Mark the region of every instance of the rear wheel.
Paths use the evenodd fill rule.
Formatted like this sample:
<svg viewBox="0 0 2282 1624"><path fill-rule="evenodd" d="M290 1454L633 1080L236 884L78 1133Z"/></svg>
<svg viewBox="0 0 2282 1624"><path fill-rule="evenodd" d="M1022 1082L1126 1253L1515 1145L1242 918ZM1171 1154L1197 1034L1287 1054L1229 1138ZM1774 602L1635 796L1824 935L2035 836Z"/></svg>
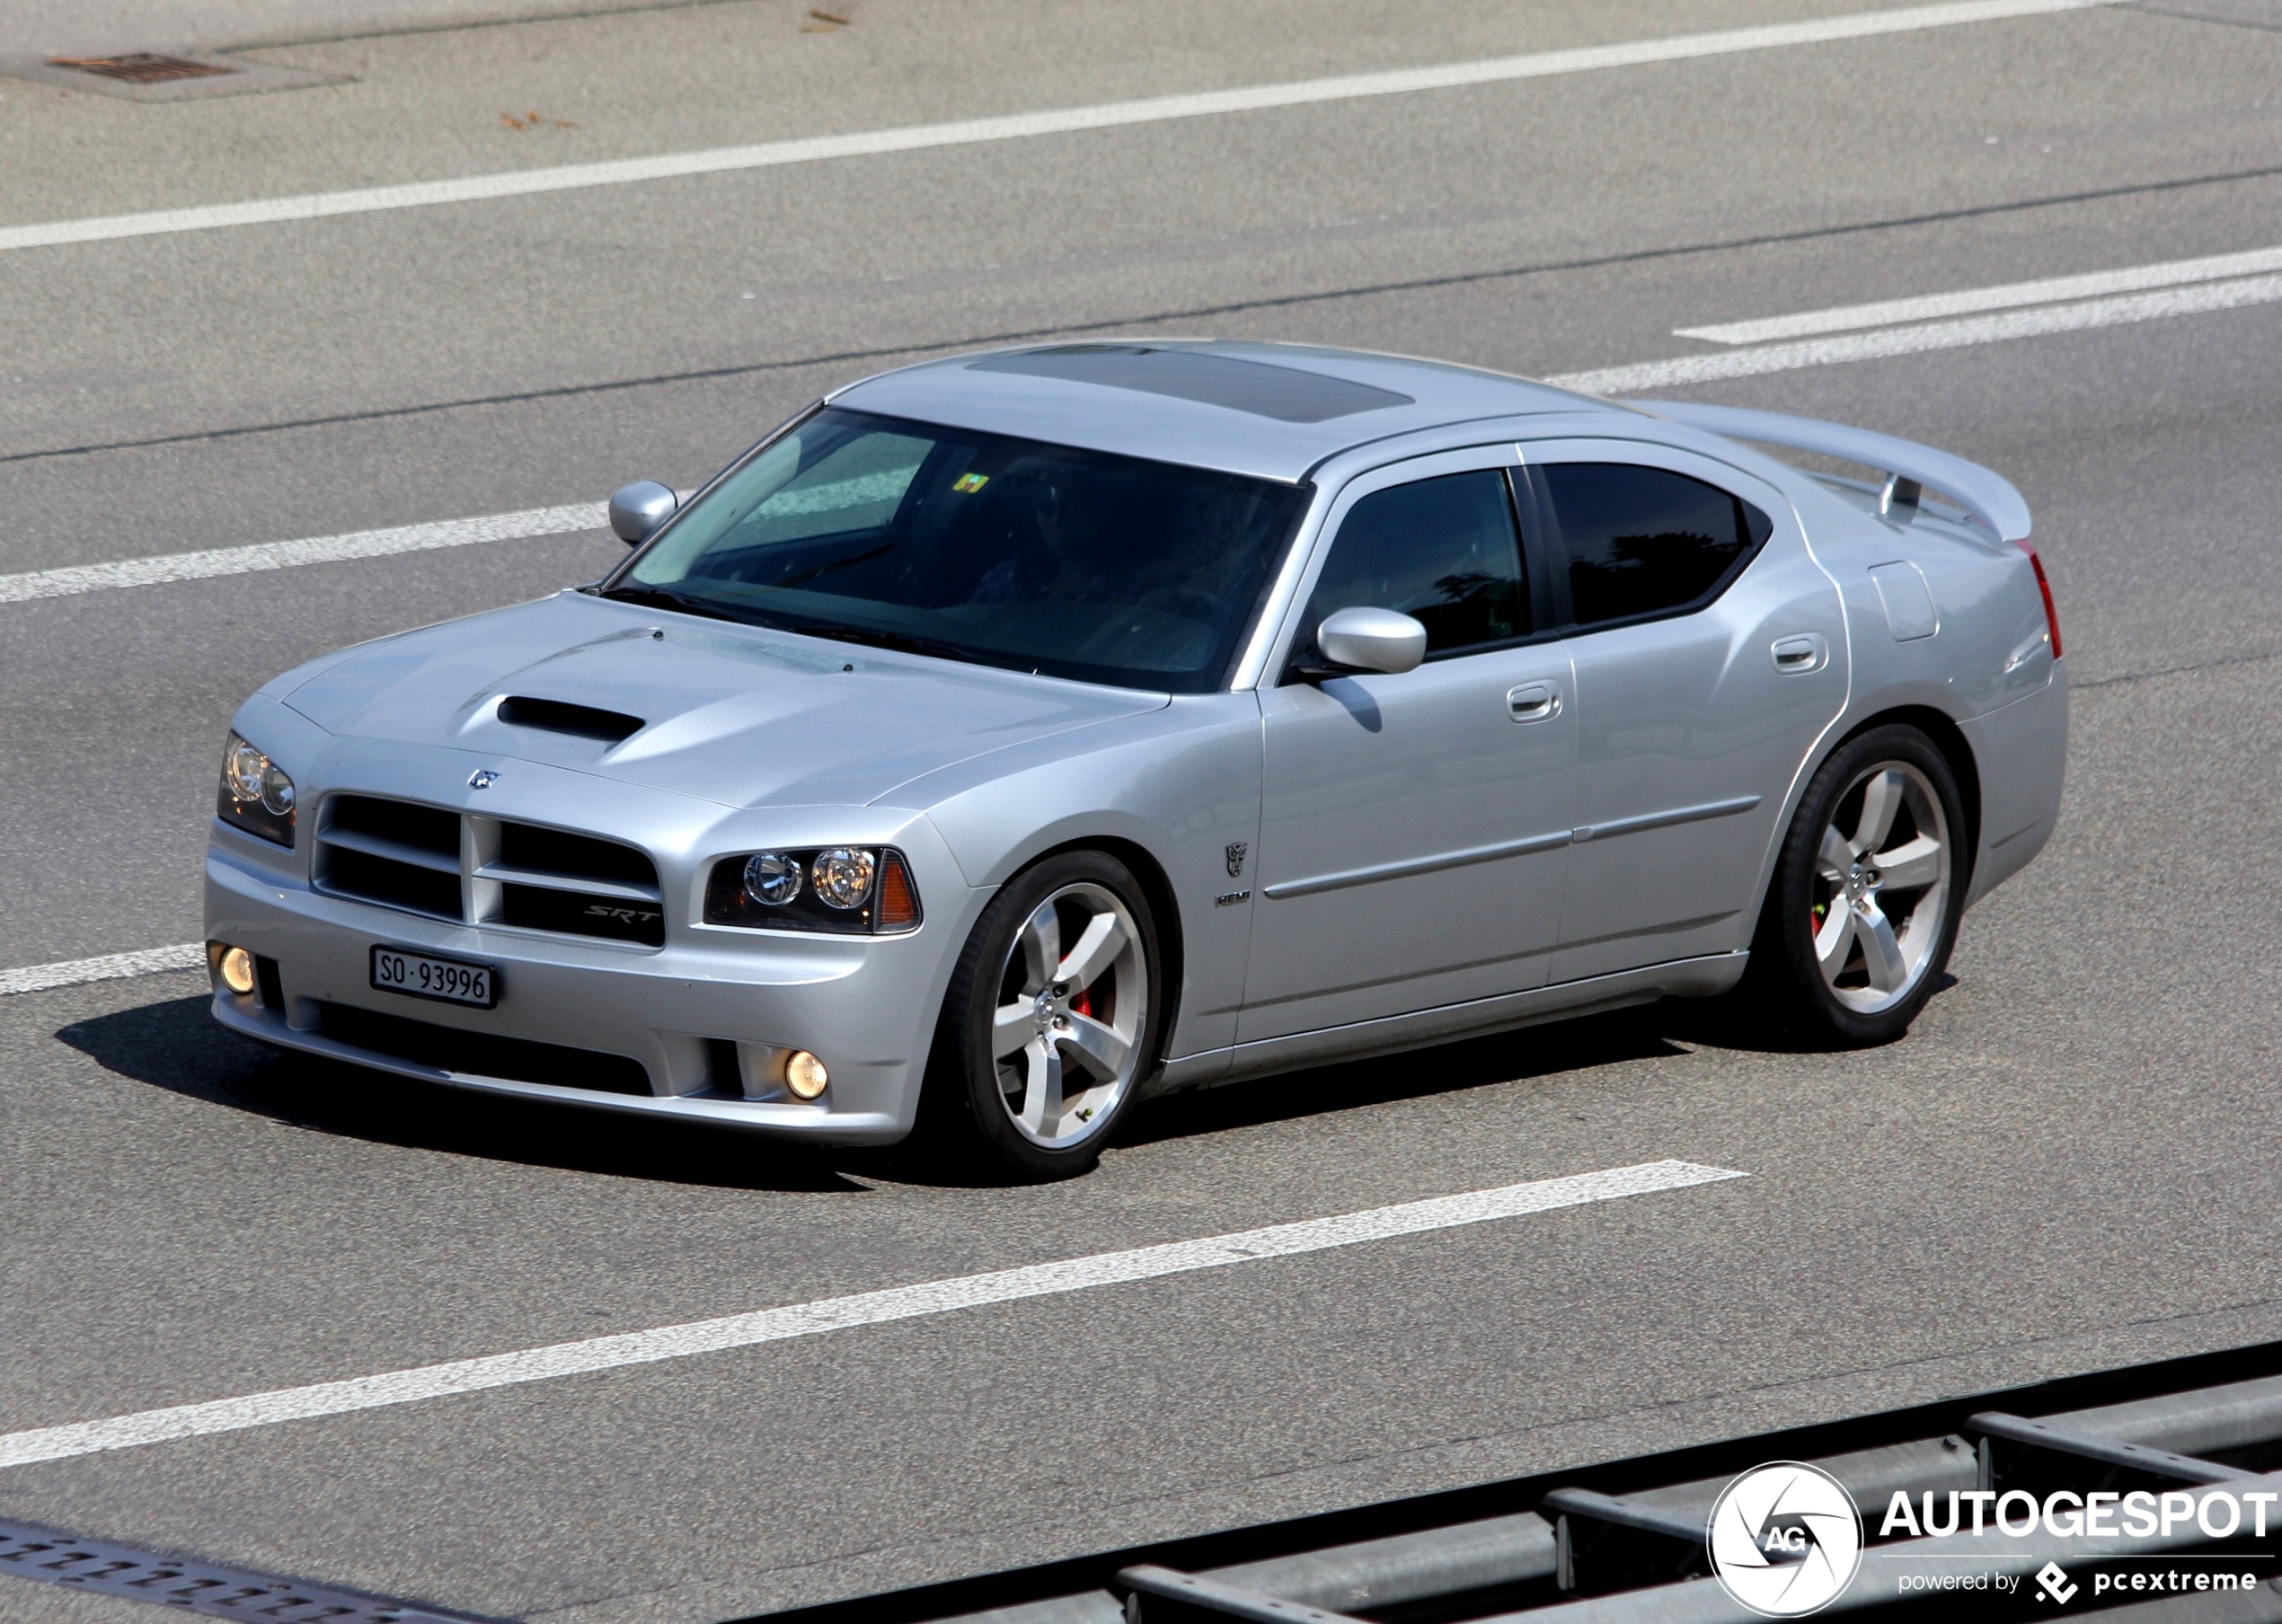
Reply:
<svg viewBox="0 0 2282 1624"><path fill-rule="evenodd" d="M1783 1023L1814 1037L1855 1045L1888 1040L1903 1033L1933 992L1951 952L1967 874L1961 802L1947 759L1923 732L1905 725L1888 725L1851 739L1815 774L1784 842L1754 946L1748 983Z"/></svg>
<svg viewBox="0 0 2282 1624"><path fill-rule="evenodd" d="M995 1171L1032 1178L1065 1178L1089 1170L1146 1074L1157 1046L1158 962L1153 919L1144 893L1126 866L1102 852L1073 852L1048 859L1011 881L986 911L954 971L928 1079L940 1118L936 1125Z"/></svg>

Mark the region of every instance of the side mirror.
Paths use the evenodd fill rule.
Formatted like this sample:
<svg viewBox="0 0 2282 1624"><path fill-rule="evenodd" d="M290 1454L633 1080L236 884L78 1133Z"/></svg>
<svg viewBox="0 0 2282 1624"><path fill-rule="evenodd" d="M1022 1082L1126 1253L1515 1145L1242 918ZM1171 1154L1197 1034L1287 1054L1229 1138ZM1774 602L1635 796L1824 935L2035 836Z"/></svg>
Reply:
<svg viewBox="0 0 2282 1624"><path fill-rule="evenodd" d="M1326 617L1316 631L1316 645L1323 658L1333 666L1357 671L1396 675L1411 671L1422 662L1427 649L1428 632L1423 624L1411 616L1384 608L1358 606L1340 610Z"/></svg>
<svg viewBox="0 0 2282 1624"><path fill-rule="evenodd" d="M614 533L629 545L637 545L648 539L676 511L679 500L674 490L652 481L638 481L621 487L608 501L609 525Z"/></svg>

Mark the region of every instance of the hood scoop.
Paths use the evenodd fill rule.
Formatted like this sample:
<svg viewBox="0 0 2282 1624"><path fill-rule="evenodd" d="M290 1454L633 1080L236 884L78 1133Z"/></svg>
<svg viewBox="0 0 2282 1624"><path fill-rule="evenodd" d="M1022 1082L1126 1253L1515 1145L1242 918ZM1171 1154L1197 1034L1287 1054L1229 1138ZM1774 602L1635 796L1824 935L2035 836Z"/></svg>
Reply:
<svg viewBox="0 0 2282 1624"><path fill-rule="evenodd" d="M647 725L643 719L623 713L570 702L526 696L507 696L498 703L497 719L510 725L615 744L627 738Z"/></svg>

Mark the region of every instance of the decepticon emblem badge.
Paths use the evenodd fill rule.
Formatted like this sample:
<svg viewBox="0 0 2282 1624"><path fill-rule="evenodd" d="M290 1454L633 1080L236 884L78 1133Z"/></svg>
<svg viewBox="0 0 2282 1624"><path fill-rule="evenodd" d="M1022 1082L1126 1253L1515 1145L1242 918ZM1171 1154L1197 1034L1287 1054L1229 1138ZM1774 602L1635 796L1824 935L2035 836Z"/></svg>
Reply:
<svg viewBox="0 0 2282 1624"><path fill-rule="evenodd" d="M1248 843L1240 842L1228 844L1225 849L1226 871L1231 878L1240 877L1248 853Z"/></svg>
<svg viewBox="0 0 2282 1624"><path fill-rule="evenodd" d="M469 789L480 790L487 789L498 780L500 773L495 770L485 769L477 771L472 774L467 781Z"/></svg>

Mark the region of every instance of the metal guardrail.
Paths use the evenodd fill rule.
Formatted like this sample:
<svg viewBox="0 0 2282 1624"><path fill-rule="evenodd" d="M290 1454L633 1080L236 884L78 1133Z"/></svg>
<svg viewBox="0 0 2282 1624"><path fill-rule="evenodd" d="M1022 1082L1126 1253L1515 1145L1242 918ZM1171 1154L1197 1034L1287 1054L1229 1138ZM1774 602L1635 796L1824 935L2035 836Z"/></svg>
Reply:
<svg viewBox="0 0 2282 1624"><path fill-rule="evenodd" d="M2099 1611L2103 1624L2282 1624L2282 1345L1973 1397L1881 1416L1055 1565L768 1616L766 1624L1757 1624L1758 1618L1710 1575L1705 1528L1715 1500L1737 1473L1769 1461L1809 1461L1837 1478L1862 1506L1867 1547L1854 1583L1820 1611L1906 1621L1961 1613L1992 1620ZM2190 1520L2164 1532L2071 1541L2039 1526L2025 1533L1905 1531L1883 1537L1882 1516L1897 1492L1916 1505L1977 1495L2182 1491L2272 1495L2267 1537L2213 1538ZM2256 1579L2251 1588L2161 1594L2119 1587L2115 1573L2154 1572L2154 1562ZM1991 1575L1989 1586L1969 1593L1905 1586L1901 1575L1946 1569ZM2052 1563L2065 1571L2050 1589L2031 1581Z"/></svg>

